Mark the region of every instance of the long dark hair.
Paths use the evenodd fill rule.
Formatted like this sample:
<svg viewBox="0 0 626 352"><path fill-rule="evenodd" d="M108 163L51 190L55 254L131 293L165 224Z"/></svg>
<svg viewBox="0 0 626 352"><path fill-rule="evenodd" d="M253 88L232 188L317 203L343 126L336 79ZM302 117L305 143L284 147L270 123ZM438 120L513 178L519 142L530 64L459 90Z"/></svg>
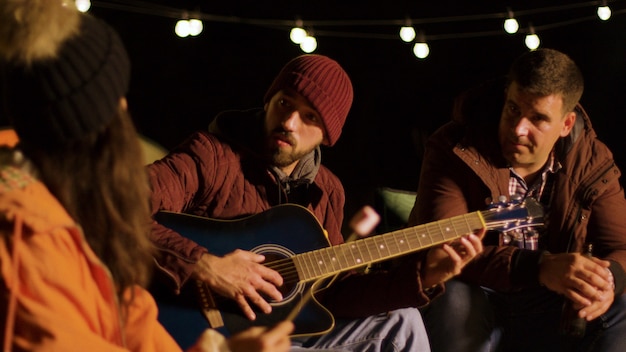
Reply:
<svg viewBox="0 0 626 352"><path fill-rule="evenodd" d="M110 270L116 284L121 303L123 290L134 284L144 285L148 282L152 257L152 246L148 238L150 227L149 187L138 135L127 111L120 108L110 124L103 130L89 135L61 147L46 149L25 145L21 146L22 150L33 162L39 170L42 180L63 205L71 216L82 228L87 241L96 254Z"/></svg>

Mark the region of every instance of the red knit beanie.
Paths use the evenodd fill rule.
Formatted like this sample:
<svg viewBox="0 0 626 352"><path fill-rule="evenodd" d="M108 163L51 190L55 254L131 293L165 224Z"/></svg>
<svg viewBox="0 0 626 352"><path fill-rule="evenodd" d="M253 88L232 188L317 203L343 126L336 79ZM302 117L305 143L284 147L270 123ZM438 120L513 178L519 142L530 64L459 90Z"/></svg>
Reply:
<svg viewBox="0 0 626 352"><path fill-rule="evenodd" d="M285 88L291 88L306 98L320 114L326 131L329 146L334 145L339 138L353 100L353 91L351 82L347 74L337 62L325 56L319 55L302 55L293 59L284 66L266 93L264 99L265 103L269 102L276 92Z"/></svg>

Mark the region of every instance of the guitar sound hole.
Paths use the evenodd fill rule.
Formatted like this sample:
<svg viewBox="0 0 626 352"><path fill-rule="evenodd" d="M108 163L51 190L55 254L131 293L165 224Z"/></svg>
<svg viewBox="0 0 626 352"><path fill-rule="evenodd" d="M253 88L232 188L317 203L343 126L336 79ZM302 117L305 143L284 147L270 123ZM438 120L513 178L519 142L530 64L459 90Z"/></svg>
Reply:
<svg viewBox="0 0 626 352"><path fill-rule="evenodd" d="M283 296L284 300L292 294L295 290L298 282L290 279L291 275L285 270L279 269L277 270L283 278L283 285L277 288ZM270 267L274 264L279 260L284 259L284 257L274 254L266 254L266 265Z"/></svg>
<svg viewBox="0 0 626 352"><path fill-rule="evenodd" d="M289 250L283 247L273 245L265 245L260 248L256 248L253 252L261 254L265 256L265 260L264 265L267 267L277 271L283 277L283 285L278 288L283 297L283 301L277 301L265 296L264 297L271 305L276 306L288 303L301 292L305 284L299 281L298 274L292 260L289 258L293 255Z"/></svg>

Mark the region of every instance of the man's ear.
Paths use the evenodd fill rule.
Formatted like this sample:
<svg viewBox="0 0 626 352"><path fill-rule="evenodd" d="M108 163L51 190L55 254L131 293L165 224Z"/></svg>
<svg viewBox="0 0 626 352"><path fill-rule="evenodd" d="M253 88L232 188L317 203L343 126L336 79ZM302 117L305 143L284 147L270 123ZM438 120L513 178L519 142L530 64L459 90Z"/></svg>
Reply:
<svg viewBox="0 0 626 352"><path fill-rule="evenodd" d="M574 111L567 113L565 117L564 118L562 130L560 134L561 137L566 137L571 131L575 124L577 115L575 111Z"/></svg>

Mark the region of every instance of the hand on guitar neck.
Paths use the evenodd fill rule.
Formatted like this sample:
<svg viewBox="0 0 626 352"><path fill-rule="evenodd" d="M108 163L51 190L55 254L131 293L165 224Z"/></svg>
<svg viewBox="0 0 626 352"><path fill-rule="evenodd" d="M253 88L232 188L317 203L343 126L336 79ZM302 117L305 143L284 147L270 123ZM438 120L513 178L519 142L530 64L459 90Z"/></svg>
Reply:
<svg viewBox="0 0 626 352"><path fill-rule="evenodd" d="M459 274L466 264L473 260L475 256L483 251L482 238L485 232L484 228L476 234L470 234L453 241L447 244L443 244L429 249L421 268L421 277L422 287L429 288L446 281Z"/></svg>

